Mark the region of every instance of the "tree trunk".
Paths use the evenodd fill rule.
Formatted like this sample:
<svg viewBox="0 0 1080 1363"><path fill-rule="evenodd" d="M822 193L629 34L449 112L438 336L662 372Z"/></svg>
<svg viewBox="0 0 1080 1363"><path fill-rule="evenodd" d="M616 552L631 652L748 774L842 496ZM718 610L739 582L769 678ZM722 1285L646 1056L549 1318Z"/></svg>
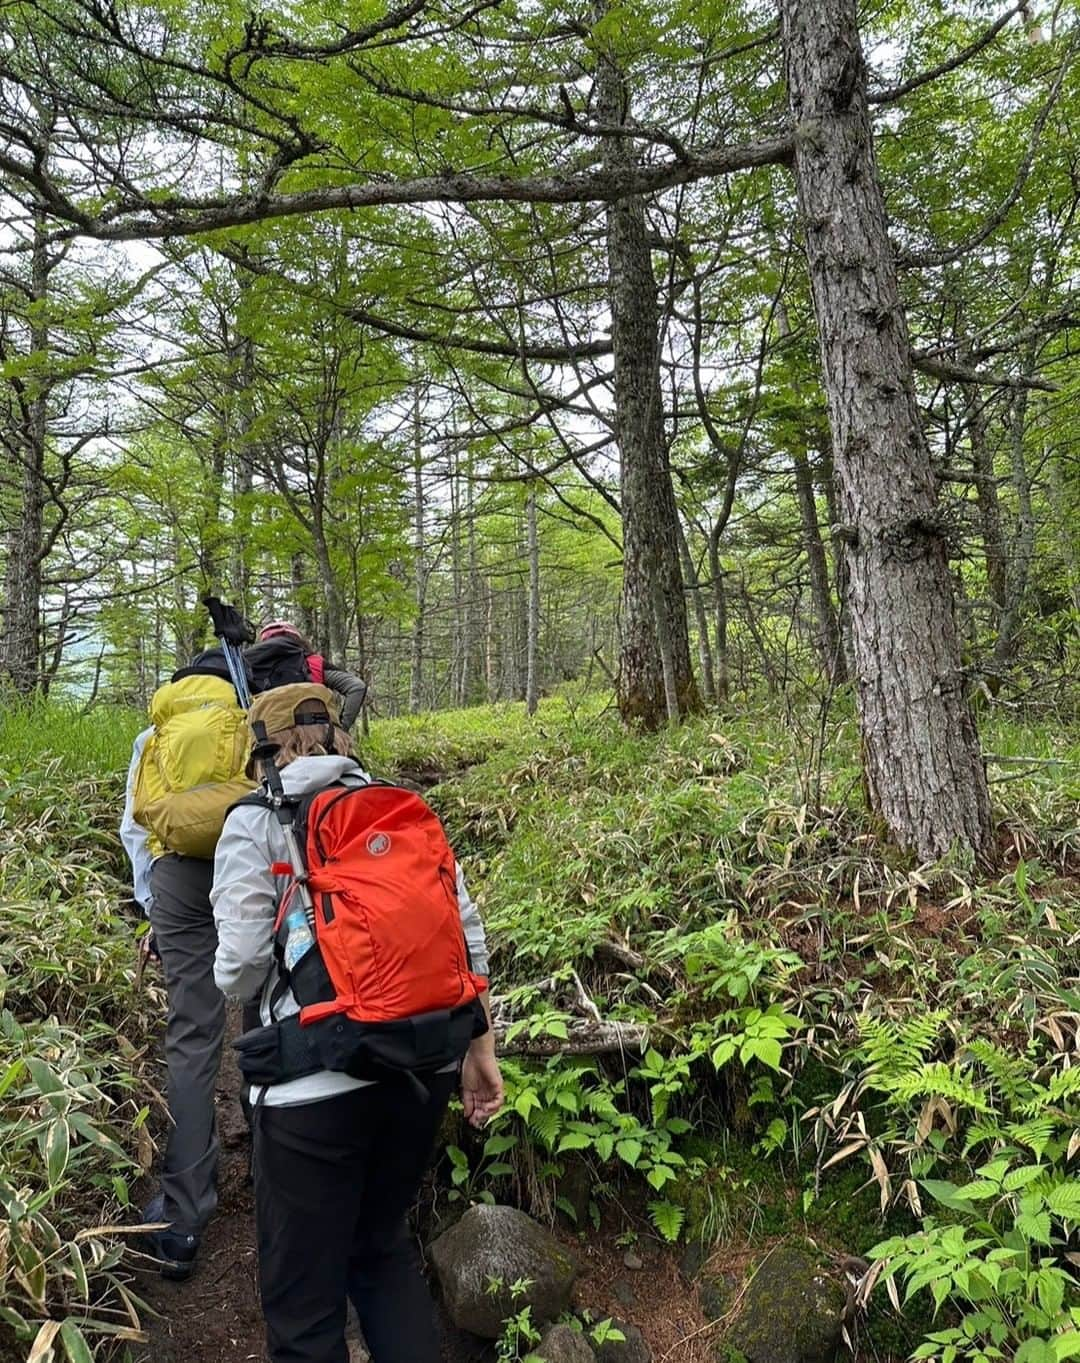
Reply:
<svg viewBox="0 0 1080 1363"><path fill-rule="evenodd" d="M466 491L467 569L466 592L462 625L462 649L461 668L458 689L458 706L466 706L472 698L475 667L474 658L476 647L477 625L477 606L481 583L478 572L477 541L475 518L475 501L473 471L471 455L467 455Z"/></svg>
<svg viewBox="0 0 1080 1363"><path fill-rule="evenodd" d="M45 468L48 422L49 375L43 365L27 377L18 390L21 431L15 437L20 453L19 485L20 499L16 522L9 538L5 578L2 649L0 656L0 674L6 674L17 694L29 696L41 685L42 613L42 568L45 551ZM51 268L47 247L45 214L39 210L35 212L31 265L31 315L29 333L30 353L44 358L50 342L46 312Z"/></svg>
<svg viewBox="0 0 1080 1363"><path fill-rule="evenodd" d="M420 391L417 385L413 400L413 490L414 512L415 594L416 615L413 626L410 675L409 710L412 714L418 713L422 706L425 616L427 579L424 557L425 541L422 435L420 421Z"/></svg>
<svg viewBox="0 0 1080 1363"><path fill-rule="evenodd" d="M245 612L251 609L250 544L252 525L253 460L250 446L254 417L253 392L255 380L254 363L254 342L246 336L240 343L242 349L238 381L240 389L237 399L239 411L239 430L236 445L233 481L233 519L230 531L231 547L231 588L234 602Z"/></svg>
<svg viewBox="0 0 1080 1363"><path fill-rule="evenodd" d="M834 685L846 681L846 668L832 596L828 564L821 536L812 471L805 448L798 446L791 451L804 548L808 564L815 621L814 641L825 675Z"/></svg>
<svg viewBox="0 0 1080 1363"><path fill-rule="evenodd" d="M1035 521L1031 491L1031 482L1024 455L1024 445L1027 426L1028 390L1020 388L1014 400L1010 423L1009 440L1011 482L1017 499L1017 520L1002 616L989 669L998 686L1016 658L1023 612L1035 549Z"/></svg>
<svg viewBox="0 0 1080 1363"><path fill-rule="evenodd" d="M679 545L683 577L689 593L697 630L699 662L702 681L702 696L706 703L714 704L716 700L716 688L707 614L700 583L684 528L679 522Z"/></svg>
<svg viewBox="0 0 1080 1363"><path fill-rule="evenodd" d="M857 26L856 0L780 0L786 78L796 137L795 171L822 357L847 551L848 600L854 646L865 779L870 802L898 843L928 860L957 847L978 855L988 851L991 837L990 802L974 719L966 696L946 548L930 454L916 404L909 341L874 155L866 92L866 68Z"/></svg>
<svg viewBox="0 0 1080 1363"><path fill-rule="evenodd" d="M317 637L318 622L315 610L312 604L309 588L307 563L303 552L297 552L292 555L290 563L290 574L293 599L296 604L296 623L306 637L312 641ZM273 613L273 603L268 603L268 615Z"/></svg>
<svg viewBox="0 0 1080 1363"><path fill-rule="evenodd" d="M540 560L537 515L537 494L536 483L533 479L528 485L526 505L527 535L527 547L529 570L529 587L527 621L526 699L526 710L529 715L536 714L539 698L539 660L538 655L540 620Z"/></svg>
<svg viewBox="0 0 1080 1363"><path fill-rule="evenodd" d="M724 703L729 699L730 689L728 647L728 614L725 576L720 560L719 545L721 522L717 521L712 528L709 538L709 569L712 580L715 638L716 668L715 685L717 700Z"/></svg>
<svg viewBox="0 0 1080 1363"><path fill-rule="evenodd" d="M994 607L994 627L999 629L1007 598L1007 571L1003 528L995 474L993 452L988 439L988 425L985 405L978 390L965 385L964 392L967 409L967 423L973 472L975 476L975 491L981 526L984 558L989 594Z"/></svg>
<svg viewBox="0 0 1080 1363"><path fill-rule="evenodd" d="M615 398L615 428L620 451L623 575L618 703L622 717L656 729L668 718L658 623L669 633L679 714L699 709L700 702L692 670L685 600L679 562L677 510L667 458L660 377L659 314L642 198L633 195L608 205L606 214ZM598 108L602 122L616 126L627 122L629 104L620 67L610 54L600 53L597 71ZM604 144L604 166L623 174L633 168L634 154L632 140L611 137Z"/></svg>

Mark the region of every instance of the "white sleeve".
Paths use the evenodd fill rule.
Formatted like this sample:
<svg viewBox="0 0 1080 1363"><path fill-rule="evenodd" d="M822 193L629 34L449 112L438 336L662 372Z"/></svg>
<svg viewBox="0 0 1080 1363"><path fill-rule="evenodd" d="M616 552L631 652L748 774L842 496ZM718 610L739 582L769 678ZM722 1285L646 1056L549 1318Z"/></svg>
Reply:
<svg viewBox="0 0 1080 1363"><path fill-rule="evenodd" d="M477 906L469 894L460 865L457 866L457 893L462 926L469 953L471 969L475 974L487 976L489 968L489 963L485 933L482 920Z"/></svg>
<svg viewBox="0 0 1080 1363"><path fill-rule="evenodd" d="M119 828L119 835L132 867L133 885L133 897L145 912L149 911L152 900L150 877L152 858L147 843L147 831L135 821L133 812L135 781L143 750L147 741L154 731L152 727L141 732L135 739L127 779L124 808Z"/></svg>
<svg viewBox="0 0 1080 1363"><path fill-rule="evenodd" d="M219 990L229 998L245 1002L253 998L263 986L273 963L273 926L277 904L277 882L270 868L274 860L268 840L270 817L266 811L244 807L229 814L216 847L213 884L210 893L219 940L214 963L214 979Z"/></svg>

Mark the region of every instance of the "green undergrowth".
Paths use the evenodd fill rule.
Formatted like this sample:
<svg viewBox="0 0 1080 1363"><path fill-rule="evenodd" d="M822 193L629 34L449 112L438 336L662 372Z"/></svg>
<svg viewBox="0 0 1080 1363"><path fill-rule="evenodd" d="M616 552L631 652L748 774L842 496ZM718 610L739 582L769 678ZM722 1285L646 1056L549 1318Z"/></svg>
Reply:
<svg viewBox="0 0 1080 1363"><path fill-rule="evenodd" d="M140 1338L144 1312L124 1263L125 1238L113 1230L139 1218L130 1206L132 1185L152 1156L148 1132L147 1015L160 1015L161 999L137 992L132 924L120 911L119 844L114 831L137 715L99 710L90 716L57 705L30 709L7 708L0 715L0 900L4 921L0 942L0 1358L70 1359L74 1363L122 1355L128 1342Z"/></svg>
<svg viewBox="0 0 1080 1363"><path fill-rule="evenodd" d="M1080 1204L1080 887L1080 744L1068 729L1024 723L999 712L982 719L999 829L999 865L986 871L957 858L921 867L884 844L862 804L852 716L713 715L656 737L627 734L609 713L574 714L553 701L532 720L472 711L455 717L454 750L471 752L432 793L482 903L493 951L492 975L507 1057L508 1113L480 1142L465 1135L451 1153L452 1196L515 1198L536 1211L599 1225L606 1201L636 1192L656 1234L715 1247L798 1233L863 1266L872 1343L880 1354L1052 1363L1080 1352L1075 1276ZM411 736L385 725L378 738L389 765ZM572 1197L575 1164L589 1168L591 1197ZM608 1048L600 1055L566 1053L601 1038Z"/></svg>
<svg viewBox="0 0 1080 1363"><path fill-rule="evenodd" d="M923 868L886 846L862 805L854 721L846 711L714 714L654 737L626 733L600 701L553 697L531 719L511 705L376 723L360 754L375 775L420 779L445 820L487 924L508 1094L507 1112L485 1132L456 1134L444 1158L446 1210L497 1197L595 1233L658 1234L697 1254L747 1265L778 1238L808 1239L859 1273L867 1314L848 1323L857 1348L880 1356L1055 1363L1080 1353L1076 1290L1080 1140L1080 745L1067 727L1029 724L997 710L981 718L997 809L999 865L986 871L957 859ZM41 1358L104 1359L140 1327L122 1259L123 1238L97 1228L125 1222L131 1182L148 1158L145 1018L161 1009L136 991L115 828L136 713L44 707L0 714L0 890L7 928L0 943L0 1348L21 1359L36 1335Z"/></svg>

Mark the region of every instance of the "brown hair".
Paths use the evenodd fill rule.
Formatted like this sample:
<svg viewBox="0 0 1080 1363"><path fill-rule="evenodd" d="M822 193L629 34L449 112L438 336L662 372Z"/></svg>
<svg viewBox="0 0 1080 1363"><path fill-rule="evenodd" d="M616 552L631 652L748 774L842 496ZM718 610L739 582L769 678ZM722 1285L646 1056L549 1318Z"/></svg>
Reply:
<svg viewBox="0 0 1080 1363"><path fill-rule="evenodd" d="M338 726L333 726L331 747L326 746L326 729L322 726L306 724L293 727L268 736L280 746L275 756L275 765L282 768L297 758L310 755L334 755L356 757L351 738L347 731Z"/></svg>
<svg viewBox="0 0 1080 1363"><path fill-rule="evenodd" d="M336 724L332 725L329 746L327 746L327 731L332 722L325 706L319 699L303 700L293 712L295 716L312 716L325 720L325 724L302 723L267 733L267 739L277 745L274 761L279 769L300 757L311 755L334 755L356 757L351 738L347 731ZM257 773L253 754L247 761L246 774L252 779Z"/></svg>

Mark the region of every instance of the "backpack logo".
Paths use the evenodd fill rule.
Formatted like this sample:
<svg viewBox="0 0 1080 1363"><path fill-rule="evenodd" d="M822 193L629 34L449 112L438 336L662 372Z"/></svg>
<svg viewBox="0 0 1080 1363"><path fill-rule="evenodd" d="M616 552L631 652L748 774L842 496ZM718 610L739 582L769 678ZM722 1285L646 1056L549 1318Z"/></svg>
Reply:
<svg viewBox="0 0 1080 1363"><path fill-rule="evenodd" d="M366 842L366 846L369 853L374 856L381 856L386 854L391 849L391 840L388 834L382 833L373 833L368 838Z"/></svg>

